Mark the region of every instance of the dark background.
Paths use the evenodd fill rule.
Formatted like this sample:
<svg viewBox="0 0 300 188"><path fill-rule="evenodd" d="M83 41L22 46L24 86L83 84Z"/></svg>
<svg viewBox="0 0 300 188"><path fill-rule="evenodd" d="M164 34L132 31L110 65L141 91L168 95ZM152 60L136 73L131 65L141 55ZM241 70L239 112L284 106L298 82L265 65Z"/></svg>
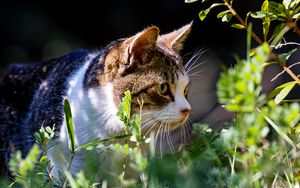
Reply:
<svg viewBox="0 0 300 188"><path fill-rule="evenodd" d="M198 17L199 11L208 7L212 3L209 1L203 4L199 2L188 4L181 0L153 0L149 1L135 0L91 1L87 0L83 1L38 1L34 2L26 1L12 1L7 2L1 2L0 9L0 20L1 26L0 41L0 71L11 63L26 63L44 60L62 55L76 49L99 49L104 46L109 42L119 38L131 36L144 28L153 24L157 26L161 29L161 33L169 32L182 26L194 20L193 32L187 42L185 51L182 53L187 53L204 48L208 48L216 52L222 60L228 64L234 62L232 57L233 53L245 57L246 32L230 28L228 23L222 23L216 16L220 9L213 10L204 22L201 22ZM257 0L245 1L235 1L236 10L239 10L242 16L249 10L259 10L261 4L264 0Z"/></svg>

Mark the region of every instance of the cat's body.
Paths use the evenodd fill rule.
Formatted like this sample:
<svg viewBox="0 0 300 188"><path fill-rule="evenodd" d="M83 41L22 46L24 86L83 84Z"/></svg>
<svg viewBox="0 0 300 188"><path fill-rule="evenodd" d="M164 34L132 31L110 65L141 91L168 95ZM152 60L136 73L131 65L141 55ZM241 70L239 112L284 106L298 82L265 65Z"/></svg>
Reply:
<svg viewBox="0 0 300 188"><path fill-rule="evenodd" d="M191 108L186 98L189 81L188 75L184 69L179 52L182 48L182 44L191 29L191 24L168 34L159 36L159 31L157 27L150 27L132 37L113 42L101 51L90 52L86 51L78 51L62 57L41 63L29 65L13 65L6 75L1 79L0 87L0 175L6 175L8 161L11 153L17 150L21 150L24 157L35 142L33 134L39 130L41 126L55 126L57 134L52 147L48 154L53 166L53 173L56 178L69 155L63 108L63 101L66 96L69 100L72 108L73 119L75 126L76 145L80 145L96 139L100 139L115 135L121 134L123 130L123 125L116 115L118 107L124 92L128 89L133 94L132 113L139 113L141 100L143 104L142 128L144 133L149 133L149 129L158 132L171 131L183 126L188 118ZM70 171L77 172L81 167L82 160L79 155Z"/></svg>

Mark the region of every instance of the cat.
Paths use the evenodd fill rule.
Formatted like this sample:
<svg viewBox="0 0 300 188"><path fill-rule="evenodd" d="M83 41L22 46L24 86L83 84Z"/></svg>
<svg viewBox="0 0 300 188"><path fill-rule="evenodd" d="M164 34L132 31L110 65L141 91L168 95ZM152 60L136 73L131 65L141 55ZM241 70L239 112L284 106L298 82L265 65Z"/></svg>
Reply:
<svg viewBox="0 0 300 188"><path fill-rule="evenodd" d="M116 115L120 103L125 91L129 90L132 94L132 113L139 113L142 100L142 133L146 135L150 131L160 132L184 129L191 111L191 106L187 99L190 81L188 74L184 67L182 58L180 54L184 43L191 31L192 22L167 34L159 35L159 27L151 26L130 37L113 41L100 51L93 51L79 50L64 56L44 62L32 64L15 64L10 67L6 75L2 76L0 84L0 176L6 176L9 172L7 165L12 153L20 149L24 158L35 142L33 134L43 126L55 126L56 136L47 155L53 166L52 172L54 177L58 177L64 163L64 159L69 157L68 143L63 108L63 103L65 96L70 101L75 129L76 144L80 145L94 140L122 134L124 130L124 125ZM74 160L71 170L72 175L79 171L83 162L79 154Z"/></svg>

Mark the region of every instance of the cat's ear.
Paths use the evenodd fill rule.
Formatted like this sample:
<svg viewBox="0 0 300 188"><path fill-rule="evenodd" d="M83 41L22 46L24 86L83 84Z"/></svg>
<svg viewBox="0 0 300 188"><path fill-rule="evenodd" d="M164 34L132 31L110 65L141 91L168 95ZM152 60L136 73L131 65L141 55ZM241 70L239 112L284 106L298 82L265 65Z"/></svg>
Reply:
<svg viewBox="0 0 300 188"><path fill-rule="evenodd" d="M159 39L161 42L165 44L168 48L172 49L176 52L178 53L183 49L183 45L188 36L191 31L192 26L193 22L190 22L190 23L184 26L179 29L174 31L160 36Z"/></svg>
<svg viewBox="0 0 300 188"><path fill-rule="evenodd" d="M138 59L139 61L144 62L148 55L150 50L151 51L154 50L156 47L157 40L159 33L159 28L155 26L150 26L152 27L147 28L141 32L130 38L130 43L127 49L127 62L129 63L133 61L134 59Z"/></svg>

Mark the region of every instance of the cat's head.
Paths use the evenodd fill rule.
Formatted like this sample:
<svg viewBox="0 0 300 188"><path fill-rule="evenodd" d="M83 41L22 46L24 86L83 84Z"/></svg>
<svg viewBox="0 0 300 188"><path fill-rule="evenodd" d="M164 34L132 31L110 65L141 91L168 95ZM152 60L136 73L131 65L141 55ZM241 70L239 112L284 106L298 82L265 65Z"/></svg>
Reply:
<svg viewBox="0 0 300 188"><path fill-rule="evenodd" d="M132 109L133 113L139 113L142 108L142 126L144 131L153 130L172 130L184 124L187 120L191 110L191 106L187 100L187 96L189 85L189 78L184 68L182 59L179 54L183 47L183 43L190 32L192 24L191 23L177 30L167 34L159 35L159 30L155 25L145 29L141 32L124 40L116 45L111 47L104 60L105 64L103 81L112 83L113 86L114 100L117 107L120 102L126 89L132 92Z"/></svg>

